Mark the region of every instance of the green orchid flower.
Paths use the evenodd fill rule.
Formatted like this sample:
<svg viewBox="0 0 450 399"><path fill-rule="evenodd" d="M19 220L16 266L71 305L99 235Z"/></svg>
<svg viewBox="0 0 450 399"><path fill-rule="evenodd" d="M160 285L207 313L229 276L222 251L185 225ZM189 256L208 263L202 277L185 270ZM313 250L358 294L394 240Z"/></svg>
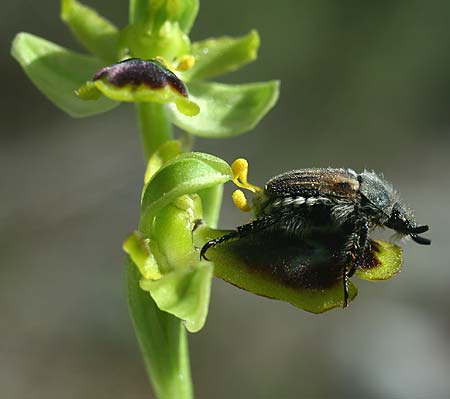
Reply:
<svg viewBox="0 0 450 399"><path fill-rule="evenodd" d="M28 33L19 33L12 44L12 54L38 89L56 105L73 117L83 117L105 112L119 105L119 101L165 104L168 120L191 134L206 137L224 137L236 135L249 130L274 106L278 96L278 81L234 85L216 83L205 81L224 73L233 71L256 58L259 45L259 36L254 30L244 37L236 38L225 37L207 40L191 44L188 35L198 11L198 0L161 0L157 1L135 0L130 2L130 24L121 30L94 10L74 0L61 0L61 18L70 28L75 36L92 55L84 55L71 51L44 39ZM163 89L143 85L120 87L113 85L104 77L90 81L100 71L128 58L138 58L142 62L156 62L165 60L169 66L162 66L169 73L177 73L186 86L189 97L167 87ZM193 60L186 65L185 58ZM176 71L171 65L179 66Z"/></svg>
<svg viewBox="0 0 450 399"><path fill-rule="evenodd" d="M206 319L208 308L211 282L213 275L213 263L200 260L198 248L193 244L193 231L197 223L205 217L212 223L211 210L206 209L203 215L203 204L211 206L207 198L218 190L221 196L221 185L232 178L231 168L226 162L214 156L202 153L181 153L180 141L166 141L150 159L147 170L142 198L140 232L135 232L128 237L124 244L124 248L141 273L140 286L143 290L148 291L160 309L172 314L184 321L188 331L195 332L202 328Z"/></svg>

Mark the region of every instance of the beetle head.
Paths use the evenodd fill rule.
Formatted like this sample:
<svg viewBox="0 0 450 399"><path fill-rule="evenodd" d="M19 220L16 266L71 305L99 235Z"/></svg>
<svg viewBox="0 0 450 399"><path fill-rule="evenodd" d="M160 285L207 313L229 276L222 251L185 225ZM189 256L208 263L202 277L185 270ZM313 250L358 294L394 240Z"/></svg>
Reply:
<svg viewBox="0 0 450 399"><path fill-rule="evenodd" d="M427 225L419 226L416 223L412 215L401 203L397 202L394 206L392 210L391 214L388 220L384 225L394 230L403 235L409 235L416 243L424 245L430 245L431 241L428 239L418 235L430 230Z"/></svg>
<svg viewBox="0 0 450 399"><path fill-rule="evenodd" d="M377 223L384 226L392 229L402 235L408 235L417 243L424 245L429 245L431 241L418 235L430 230L428 226L418 226L412 213L400 202L396 193L392 186L380 176L373 172L365 171L358 176L360 184L360 191L362 195L368 202L366 206L370 209Z"/></svg>

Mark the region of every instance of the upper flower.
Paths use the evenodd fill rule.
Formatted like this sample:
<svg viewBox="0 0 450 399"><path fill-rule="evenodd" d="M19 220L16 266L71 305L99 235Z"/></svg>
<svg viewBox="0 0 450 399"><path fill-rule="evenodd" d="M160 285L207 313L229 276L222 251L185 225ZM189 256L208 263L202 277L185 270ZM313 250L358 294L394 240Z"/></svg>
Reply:
<svg viewBox="0 0 450 399"><path fill-rule="evenodd" d="M52 102L72 116L81 117L92 115L112 109L122 101L166 103L171 122L190 133L207 137L224 137L240 134L252 128L270 109L275 103L278 95L278 81L234 85L214 83L205 80L224 73L233 71L256 58L260 40L255 30L240 38L223 37L191 43L188 35L198 11L198 0L130 0L129 25L120 30L94 10L74 0L61 0L61 16L76 37L92 55L84 55L71 51L51 42L28 33L21 33L16 36L12 48L12 53L32 81ZM148 72L147 77L162 77L163 87L153 85L146 81L124 80L119 85L117 79L130 78L130 74L122 74L131 65L135 73ZM97 99L97 101L83 101L86 99ZM73 94L78 90L79 97Z"/></svg>

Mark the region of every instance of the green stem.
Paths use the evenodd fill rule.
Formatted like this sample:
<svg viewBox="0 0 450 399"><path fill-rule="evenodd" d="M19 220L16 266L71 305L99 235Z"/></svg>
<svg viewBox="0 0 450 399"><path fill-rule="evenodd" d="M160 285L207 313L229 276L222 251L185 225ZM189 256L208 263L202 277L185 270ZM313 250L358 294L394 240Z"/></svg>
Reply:
<svg viewBox="0 0 450 399"><path fill-rule="evenodd" d="M129 310L144 360L148 374L158 399L192 399L193 393L190 371L187 332L181 320L159 309L149 294L141 289L139 285L140 275L136 265L129 261L127 267L127 294ZM137 105L143 148L146 159L164 142L172 138L172 130L162 105L153 103L141 103Z"/></svg>
<svg viewBox="0 0 450 399"><path fill-rule="evenodd" d="M147 160L149 159L152 154L159 146L173 137L172 128L166 114L166 111L163 104L152 103L138 103L136 104L142 143L144 154Z"/></svg>
<svg viewBox="0 0 450 399"><path fill-rule="evenodd" d="M140 274L136 265L129 259L127 266L127 293L129 309L148 375L158 399L189 399L193 397L192 391L186 330L179 319L159 309L147 291L142 290L139 286Z"/></svg>

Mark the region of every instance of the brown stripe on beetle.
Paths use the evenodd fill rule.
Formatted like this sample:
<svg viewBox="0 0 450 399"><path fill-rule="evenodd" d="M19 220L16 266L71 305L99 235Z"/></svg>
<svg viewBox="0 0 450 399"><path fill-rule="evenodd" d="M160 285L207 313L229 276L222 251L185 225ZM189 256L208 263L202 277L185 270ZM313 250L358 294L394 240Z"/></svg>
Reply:
<svg viewBox="0 0 450 399"><path fill-rule="evenodd" d="M343 169L322 168L324 169L312 169L296 170L282 174L273 178L266 184L265 189L266 193L278 196L292 196L307 194L312 195L324 194L349 199L356 199L359 195L359 184L356 173L350 170Z"/></svg>

